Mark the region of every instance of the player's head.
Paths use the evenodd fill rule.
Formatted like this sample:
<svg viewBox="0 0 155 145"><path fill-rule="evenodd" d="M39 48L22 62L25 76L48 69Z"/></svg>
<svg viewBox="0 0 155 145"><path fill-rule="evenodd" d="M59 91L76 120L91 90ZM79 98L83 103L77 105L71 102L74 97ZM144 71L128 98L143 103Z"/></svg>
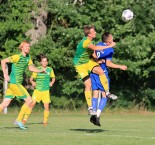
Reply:
<svg viewBox="0 0 155 145"><path fill-rule="evenodd" d="M30 48L30 43L27 41L23 41L19 46L19 50L25 54L29 54Z"/></svg>
<svg viewBox="0 0 155 145"><path fill-rule="evenodd" d="M102 34L102 40L104 43L111 44L113 42L113 38L112 34L108 33L110 32L106 32Z"/></svg>
<svg viewBox="0 0 155 145"><path fill-rule="evenodd" d="M94 26L90 26L86 25L84 27L84 33L86 37L88 37L92 38L92 39L96 37L96 31Z"/></svg>
<svg viewBox="0 0 155 145"><path fill-rule="evenodd" d="M48 64L48 59L45 55L41 54L38 56L38 57L40 64L44 67L46 67Z"/></svg>

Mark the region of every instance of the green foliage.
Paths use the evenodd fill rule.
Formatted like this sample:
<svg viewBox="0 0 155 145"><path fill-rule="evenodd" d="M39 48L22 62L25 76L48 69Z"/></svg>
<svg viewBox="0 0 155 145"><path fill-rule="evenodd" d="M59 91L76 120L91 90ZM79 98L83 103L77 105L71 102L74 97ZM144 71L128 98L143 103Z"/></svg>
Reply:
<svg viewBox="0 0 155 145"><path fill-rule="evenodd" d="M4 58L9 56L13 53L17 53L18 50L16 49L20 43L22 41L29 38L26 38L25 33L28 29L32 27L31 16L32 8L34 8L34 7L33 3L29 0L5 0L7 1L2 1L0 7L0 35L0 50L2 53L0 54L0 58Z"/></svg>
<svg viewBox="0 0 155 145"><path fill-rule="evenodd" d="M154 80L155 70L155 26L154 21L155 13L154 9L155 5L151 0L132 0L128 1L124 0L107 0L109 1L101 0L100 1L94 0L83 0L83 4L78 0L76 4L74 0L48 0L47 3L48 7L47 8L48 13L47 24L48 31L47 35L31 47L31 55L37 66L38 64L35 57L40 53L46 54L49 59L49 66L53 67L56 75L56 82L51 91L52 95L65 99L65 98L79 101L84 100L83 87L82 81L77 79L77 74L73 66L72 61L75 52L76 46L83 36L83 26L93 24L98 32L96 42L101 41L101 34L105 31L110 31L113 35L117 43L113 60L115 63L128 65L128 70L124 72L116 69L110 69L111 87L111 91L119 96L119 100L113 103L112 102L112 107L118 107L122 106L127 108L135 105L151 109L155 101L154 94L155 84ZM1 51L0 58L4 58L11 54L16 52L19 44L22 40L26 38L24 34L28 29L32 27L31 12L36 9L36 6L32 4L30 0L14 0L12 1L8 0L6 1L2 1L0 7L0 34L0 49ZM130 8L134 13L134 19L128 22L123 22L121 18L122 10ZM67 104L71 104L69 100Z"/></svg>

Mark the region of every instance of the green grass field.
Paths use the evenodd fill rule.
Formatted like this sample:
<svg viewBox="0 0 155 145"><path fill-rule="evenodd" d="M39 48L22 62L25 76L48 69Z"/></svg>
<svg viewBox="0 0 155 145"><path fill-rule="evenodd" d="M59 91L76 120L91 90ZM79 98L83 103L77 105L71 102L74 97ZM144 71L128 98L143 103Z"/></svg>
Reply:
<svg viewBox="0 0 155 145"><path fill-rule="evenodd" d="M101 127L95 126L89 122L89 117L86 112L63 112L53 113L53 115L51 110L51 115L49 121L48 127L43 127L41 123L42 121L42 112L38 113L33 113L30 117L28 123L26 124L27 130L21 130L16 126L13 123L17 115L17 113L0 114L0 144L3 145L155 145L155 114L151 113L136 113L138 114L132 113L102 113L101 120Z"/></svg>

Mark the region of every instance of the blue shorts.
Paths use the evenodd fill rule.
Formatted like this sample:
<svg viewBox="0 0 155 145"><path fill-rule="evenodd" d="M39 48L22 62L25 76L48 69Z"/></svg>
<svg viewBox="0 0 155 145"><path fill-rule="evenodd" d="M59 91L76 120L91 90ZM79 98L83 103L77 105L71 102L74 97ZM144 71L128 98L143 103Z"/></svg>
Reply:
<svg viewBox="0 0 155 145"><path fill-rule="evenodd" d="M90 73L90 75L92 86L92 87L93 92L95 90L99 90L104 91L104 89L100 81L100 79L98 75L93 73ZM108 75L108 71L106 69L104 72L108 80L108 83L110 89L110 79Z"/></svg>

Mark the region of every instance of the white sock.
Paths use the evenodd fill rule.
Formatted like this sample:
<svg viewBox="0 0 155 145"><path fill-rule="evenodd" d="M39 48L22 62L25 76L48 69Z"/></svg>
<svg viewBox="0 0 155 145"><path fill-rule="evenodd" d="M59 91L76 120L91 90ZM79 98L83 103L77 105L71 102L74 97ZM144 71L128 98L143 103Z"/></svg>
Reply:
<svg viewBox="0 0 155 145"><path fill-rule="evenodd" d="M88 110L94 109L91 107L93 106L89 107L88 106Z"/></svg>
<svg viewBox="0 0 155 145"><path fill-rule="evenodd" d="M97 109L97 117L100 117L101 114L101 110L99 109Z"/></svg>

